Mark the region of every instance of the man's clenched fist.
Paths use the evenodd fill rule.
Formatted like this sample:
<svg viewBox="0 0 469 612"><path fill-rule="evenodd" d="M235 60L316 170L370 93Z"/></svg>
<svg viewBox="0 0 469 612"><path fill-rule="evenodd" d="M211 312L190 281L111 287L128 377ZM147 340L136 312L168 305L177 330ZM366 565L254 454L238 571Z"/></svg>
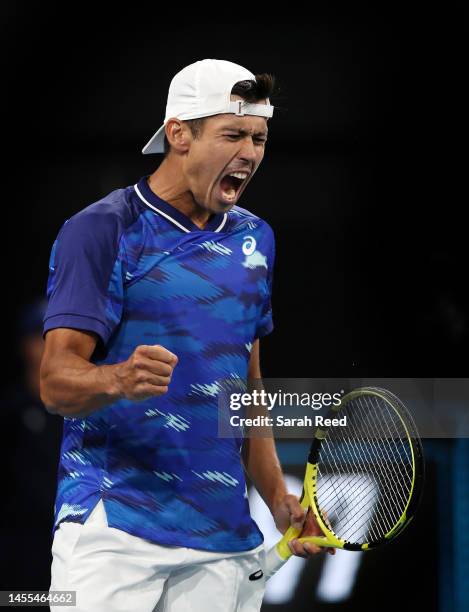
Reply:
<svg viewBox="0 0 469 612"><path fill-rule="evenodd" d="M150 397L167 393L173 370L178 361L178 357L160 345L140 345L126 361L116 365L115 374L120 396L127 399L136 400L144 400Z"/></svg>

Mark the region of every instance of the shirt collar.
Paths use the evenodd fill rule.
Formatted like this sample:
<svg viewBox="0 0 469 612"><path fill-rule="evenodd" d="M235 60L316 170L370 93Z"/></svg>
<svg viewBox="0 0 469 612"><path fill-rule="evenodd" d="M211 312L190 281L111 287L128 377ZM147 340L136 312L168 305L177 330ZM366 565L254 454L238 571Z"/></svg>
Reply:
<svg viewBox="0 0 469 612"><path fill-rule="evenodd" d="M199 231L207 231L218 232L222 230L226 223L227 219L227 213L213 213L203 229L197 226L191 219L168 202L162 199L152 191L147 181L150 175L145 175L134 185L134 189L141 201L154 211L167 219L182 230L186 232Z"/></svg>

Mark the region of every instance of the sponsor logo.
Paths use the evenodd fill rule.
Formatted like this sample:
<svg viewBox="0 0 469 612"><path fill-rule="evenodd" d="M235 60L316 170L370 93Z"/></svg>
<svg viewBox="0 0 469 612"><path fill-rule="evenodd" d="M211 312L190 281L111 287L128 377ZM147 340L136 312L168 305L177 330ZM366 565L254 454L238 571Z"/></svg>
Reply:
<svg viewBox="0 0 469 612"><path fill-rule="evenodd" d="M250 575L249 578L250 581L254 581L258 580L262 578L264 574L261 568L259 570Z"/></svg>
<svg viewBox="0 0 469 612"><path fill-rule="evenodd" d="M255 238L251 236L248 235L243 238L244 240L242 248L243 253L247 256L251 255L255 252L257 244Z"/></svg>

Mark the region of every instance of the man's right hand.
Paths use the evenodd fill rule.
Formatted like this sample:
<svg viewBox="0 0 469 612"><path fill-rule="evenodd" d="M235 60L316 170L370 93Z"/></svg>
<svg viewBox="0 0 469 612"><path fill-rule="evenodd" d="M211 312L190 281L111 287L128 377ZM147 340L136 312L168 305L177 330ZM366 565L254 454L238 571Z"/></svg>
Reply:
<svg viewBox="0 0 469 612"><path fill-rule="evenodd" d="M131 400L144 400L151 397L165 394L168 390L174 368L178 361L178 357L161 345L139 345L127 360L114 366L114 373L119 396Z"/></svg>
<svg viewBox="0 0 469 612"><path fill-rule="evenodd" d="M96 333L68 328L55 328L46 332L44 352L41 364L40 377L40 392L42 401L49 412L65 417L82 418L123 398L137 401L167 393L173 370L179 360L175 355L160 345L139 345L127 360L120 363L97 365L90 361L100 338Z"/></svg>

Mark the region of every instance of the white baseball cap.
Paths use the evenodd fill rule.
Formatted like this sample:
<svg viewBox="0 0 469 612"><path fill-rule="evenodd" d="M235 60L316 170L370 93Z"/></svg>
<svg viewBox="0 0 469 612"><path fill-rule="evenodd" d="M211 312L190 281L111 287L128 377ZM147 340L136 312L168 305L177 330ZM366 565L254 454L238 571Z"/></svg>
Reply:
<svg viewBox="0 0 469 612"><path fill-rule="evenodd" d="M176 118L186 120L210 116L225 113L232 113L239 116L246 115L254 115L266 117L272 117L274 108L267 98L267 104L258 104L248 103L242 100L231 101L231 90L237 82L247 80L255 80L255 75L240 65L225 60L205 59L187 66L175 75L171 82L169 89L164 123L148 142L142 150L142 154L163 153L164 149L165 125L170 118Z"/></svg>

